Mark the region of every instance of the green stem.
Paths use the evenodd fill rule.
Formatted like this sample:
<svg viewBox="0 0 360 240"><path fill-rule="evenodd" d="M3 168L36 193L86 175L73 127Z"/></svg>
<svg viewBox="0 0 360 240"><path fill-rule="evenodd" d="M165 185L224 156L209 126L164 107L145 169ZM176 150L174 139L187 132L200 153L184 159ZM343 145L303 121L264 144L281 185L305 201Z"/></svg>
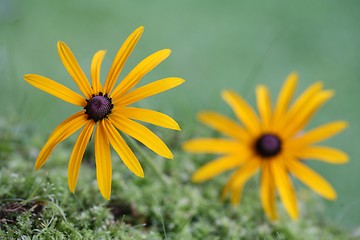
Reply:
<svg viewBox="0 0 360 240"><path fill-rule="evenodd" d="M168 186L168 183L164 176L161 172L153 162L146 154L144 150L130 137L126 135L125 134L125 138L129 141L131 146L136 152L140 153L142 158L146 163L153 171L162 183L166 186Z"/></svg>

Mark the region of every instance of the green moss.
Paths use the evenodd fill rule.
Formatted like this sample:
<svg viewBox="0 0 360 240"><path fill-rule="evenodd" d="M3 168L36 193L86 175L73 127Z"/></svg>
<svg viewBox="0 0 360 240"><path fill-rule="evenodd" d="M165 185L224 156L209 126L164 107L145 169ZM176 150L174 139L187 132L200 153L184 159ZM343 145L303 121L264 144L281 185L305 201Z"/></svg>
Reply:
<svg viewBox="0 0 360 240"><path fill-rule="evenodd" d="M75 194L70 193L67 186L67 164L73 140L67 140L68 143L59 145L49 160L40 171L36 172L33 167L35 159L34 149L29 148L37 138L31 134L23 135L23 143L17 146L1 160L0 181L0 239L165 239L349 239L349 234L337 226L332 225L322 214L322 200L306 190L298 192L301 210L301 219L293 223L279 205L281 220L275 223L270 223L264 215L259 199L256 178L247 184L240 207L233 207L227 202L219 201L219 193L226 178L226 174L206 183L197 185L190 183L190 175L205 159L185 154L179 150L174 150L175 160L165 160L146 150L163 173L167 184L163 184L144 163L145 179L139 179L127 170L115 154L113 156L113 183L111 200L107 201L102 198L97 188L93 159L92 148L87 152L82 164L80 176ZM18 153L18 149L26 149L22 155Z"/></svg>

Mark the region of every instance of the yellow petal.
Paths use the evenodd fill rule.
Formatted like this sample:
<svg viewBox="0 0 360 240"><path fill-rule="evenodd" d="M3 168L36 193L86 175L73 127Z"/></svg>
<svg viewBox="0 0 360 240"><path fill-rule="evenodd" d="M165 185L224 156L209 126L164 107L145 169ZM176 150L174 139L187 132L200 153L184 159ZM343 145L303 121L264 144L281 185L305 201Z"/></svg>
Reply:
<svg viewBox="0 0 360 240"><path fill-rule="evenodd" d="M256 114L252 108L246 103L246 101L233 91L223 91L222 96L224 100L228 103L238 118L245 125L246 129L250 131L253 135L257 135L260 131L260 127L258 118Z"/></svg>
<svg viewBox="0 0 360 240"><path fill-rule="evenodd" d="M273 120L272 120L275 130L280 128L278 128L278 126L283 124L280 123L282 122L286 112L287 112L289 104L293 96L296 89L298 79L298 75L295 73L291 73L288 77L283 86L278 97L276 105L274 109Z"/></svg>
<svg viewBox="0 0 360 240"><path fill-rule="evenodd" d="M180 128L176 121L170 117L165 114L156 111L140 108L131 107L128 107L124 108L118 108L114 109L113 113L116 113L126 118L137 120L149 123L166 128L176 130L180 130Z"/></svg>
<svg viewBox="0 0 360 240"><path fill-rule="evenodd" d="M48 78L39 75L31 74L26 74L28 75L24 75L24 77L25 81L35 87L48 93L65 101L72 104L83 107L86 106L86 102L85 98L68 88Z"/></svg>
<svg viewBox="0 0 360 240"><path fill-rule="evenodd" d="M234 138L242 140L249 140L250 136L248 132L242 128L239 124L223 115L219 114L215 112L209 112L211 111L207 112L203 112L198 115L198 119L203 123L222 133Z"/></svg>
<svg viewBox="0 0 360 240"><path fill-rule="evenodd" d="M276 210L275 188L273 181L273 177L272 177L269 163L265 161L263 163L261 179L261 198L262 204L266 214L270 220L274 220L278 219L278 216Z"/></svg>
<svg viewBox="0 0 360 240"><path fill-rule="evenodd" d="M348 155L344 152L337 149L329 148L330 147L314 146L303 148L298 150L300 151L296 152L292 152L292 153L296 158L301 159L313 159L322 161L333 164L343 164L347 162L348 162Z"/></svg>
<svg viewBox="0 0 360 240"><path fill-rule="evenodd" d="M92 60L91 67L91 72L92 86L93 92L95 95L102 91L102 86L100 80L100 71L102 62L107 51L101 50L97 52L96 52Z"/></svg>
<svg viewBox="0 0 360 240"><path fill-rule="evenodd" d="M124 117L115 113L110 116L111 123L112 122L116 128L128 135L139 141L153 151L159 155L169 159L173 159L173 155L169 149L163 141L146 127L138 123Z"/></svg>
<svg viewBox="0 0 360 240"><path fill-rule="evenodd" d="M303 107L308 104L309 100L310 100L316 95L320 92L323 86L322 82L316 82L310 86L302 93L291 107L289 110L287 114L287 118L291 119L297 116L299 111L300 112L301 112Z"/></svg>
<svg viewBox="0 0 360 240"><path fill-rule="evenodd" d="M85 150L93 131L95 123L94 121L87 121L87 122L83 129L79 135L71 154L68 166L68 185L71 192L74 192L75 190L78 178L80 167Z"/></svg>
<svg viewBox="0 0 360 240"><path fill-rule="evenodd" d="M309 145L325 140L331 137L340 132L346 128L348 124L344 121L335 121L337 122L332 122L314 129L305 133L305 134L293 139L289 139L287 145L290 147Z"/></svg>
<svg viewBox="0 0 360 240"><path fill-rule="evenodd" d="M80 112L71 116L60 124L53 132L49 137L46 143L40 152L36 160L35 168L37 170L42 167L42 166L46 161L57 144L69 137L71 135L83 126L87 121L87 115L82 112Z"/></svg>
<svg viewBox="0 0 360 240"><path fill-rule="evenodd" d="M298 160L291 159L287 159L286 164L287 167L290 172L297 178L318 194L330 200L334 200L336 197L336 193L335 191L329 183L322 177L314 171L298 161Z"/></svg>
<svg viewBox="0 0 360 240"><path fill-rule="evenodd" d="M139 63L120 83L114 90L112 94L111 93L111 97L115 99L115 100L126 93L131 89L141 80L143 76L152 70L170 55L171 51L170 49L164 49L156 52L146 58Z"/></svg>
<svg viewBox="0 0 360 240"><path fill-rule="evenodd" d="M239 166L245 162L250 156L250 152L245 153L228 155L224 156L221 157L206 164L196 171L192 176L192 181L195 182L202 182L214 177L222 173L235 167Z"/></svg>
<svg viewBox="0 0 360 240"><path fill-rule="evenodd" d="M142 34L144 30L144 29L143 25L131 33L122 45L118 51L113 61L107 76L106 79L104 87L104 93L110 93L112 90L116 82L125 63L136 45Z"/></svg>
<svg viewBox="0 0 360 240"><path fill-rule="evenodd" d="M286 127L281 134L282 134L284 138L288 138L293 136L299 131L304 128L317 110L329 99L334 95L333 91L322 91L314 96L302 107L301 111L299 110L297 114L294 118L288 118Z"/></svg>
<svg viewBox="0 0 360 240"><path fill-rule="evenodd" d="M263 125L264 131L268 131L270 127L271 115L272 110L271 103L270 95L267 87L263 85L259 85L256 89L257 101L259 112Z"/></svg>
<svg viewBox="0 0 360 240"><path fill-rule="evenodd" d="M106 132L107 138L109 139L110 143L121 159L128 168L131 171L137 176L142 178L144 177L144 173L142 168L138 160L132 151L123 139L120 134L113 125L108 119L105 119L99 123L102 125Z"/></svg>
<svg viewBox="0 0 360 240"><path fill-rule="evenodd" d="M297 202L295 192L291 181L282 163L279 159L275 159L270 162L272 177L274 178L274 182L277 189L279 193L281 199L284 205L286 210L292 219L297 219L299 214L298 211Z"/></svg>
<svg viewBox="0 0 360 240"><path fill-rule="evenodd" d="M258 169L260 165L260 160L256 158L250 160L232 175L223 190L221 196L223 200L229 191L232 193L231 200L232 205L235 205L239 203L242 189L248 179L255 174Z"/></svg>
<svg viewBox="0 0 360 240"><path fill-rule="evenodd" d="M58 53L61 60L64 66L81 91L84 95L88 99L92 96L93 92L91 88L88 80L86 76L79 65L75 57L69 47L63 42L58 42Z"/></svg>
<svg viewBox="0 0 360 240"><path fill-rule="evenodd" d="M119 96L119 98L113 100L117 104L118 104L122 106L126 106L139 101L143 99L157 94L178 86L184 82L186 81L180 78L172 77L170 78L166 78L159 80L155 81L144 86L138 88L124 95Z"/></svg>
<svg viewBox="0 0 360 240"><path fill-rule="evenodd" d="M106 131L104 127L103 120L97 126L95 134L95 149L96 171L96 175L99 189L103 197L109 201L111 193L112 171L112 167L109 141L107 137Z"/></svg>
<svg viewBox="0 0 360 240"><path fill-rule="evenodd" d="M210 153L214 153L218 154L225 153L234 153L241 152L245 147L237 142L232 140L224 139L198 138L200 139L196 139L190 140L188 141L183 144L183 148L185 151L203 153L201 152Z"/></svg>
<svg viewBox="0 0 360 240"><path fill-rule="evenodd" d="M227 182L223 189L221 193L221 200L224 201L227 195L231 190L232 183L234 182L236 174L238 173L236 172L234 173L233 173Z"/></svg>
<svg viewBox="0 0 360 240"><path fill-rule="evenodd" d="M261 165L261 160L257 158L253 158L245 164L238 170L236 176L235 174L235 179L232 184L231 189L236 189L241 186L245 184L248 179L255 174Z"/></svg>
<svg viewBox="0 0 360 240"><path fill-rule="evenodd" d="M241 197L242 197L242 193L245 183L240 185L238 185L235 189L234 187L231 191L231 199L230 199L232 206L235 206L240 203Z"/></svg>

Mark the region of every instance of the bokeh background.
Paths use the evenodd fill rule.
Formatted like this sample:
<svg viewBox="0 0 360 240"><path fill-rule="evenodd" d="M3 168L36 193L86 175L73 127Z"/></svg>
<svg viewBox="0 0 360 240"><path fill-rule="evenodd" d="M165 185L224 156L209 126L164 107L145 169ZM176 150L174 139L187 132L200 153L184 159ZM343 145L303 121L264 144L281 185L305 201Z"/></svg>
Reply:
<svg viewBox="0 0 360 240"><path fill-rule="evenodd" d="M349 163L341 166L310 162L315 169L332 183L339 195L336 202L326 202L326 214L336 223L350 229L360 226L360 181L359 126L360 114L358 105L360 101L360 2L356 0L343 1L329 0L309 1L209 1L205 0L161 1L99 1L95 0L79 1L50 1L0 0L0 113L2 118L15 119L46 135L61 121L77 109L24 83L22 76L28 73L35 73L49 77L71 88L76 88L57 56L56 43L60 40L64 41L71 47L84 71L88 74L92 55L101 48L108 51L104 61L102 74L104 78L117 50L128 34L142 24L146 30L122 73L127 72L146 56L162 48L172 48L172 55L156 69L145 77L143 83L170 76L178 76L187 80L185 85L142 102L142 106L166 112L180 122L184 139L202 134L197 129L201 126L196 120L196 113L207 108L227 114L232 114L220 97L221 90L231 88L243 95L249 102L254 103L254 86L259 83L268 84L275 96L288 74L293 71L298 72L300 77L299 92L316 80L322 80L327 88L336 90L336 95L316 115L309 127L335 120L346 120L351 124L346 131L325 143L348 152L351 159Z"/></svg>

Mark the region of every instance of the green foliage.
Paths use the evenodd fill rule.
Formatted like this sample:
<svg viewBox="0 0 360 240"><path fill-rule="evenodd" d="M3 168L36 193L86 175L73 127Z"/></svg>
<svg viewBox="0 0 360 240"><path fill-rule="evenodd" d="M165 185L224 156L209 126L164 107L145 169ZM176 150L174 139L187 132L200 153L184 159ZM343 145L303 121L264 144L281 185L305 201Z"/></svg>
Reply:
<svg viewBox="0 0 360 240"><path fill-rule="evenodd" d="M198 239L348 239L349 235L340 228L332 225L325 219L321 209L322 201L306 190L299 193L302 217L296 222L291 222L284 212L280 209L281 221L274 223L269 222L264 215L259 200L257 182L251 181L247 186L240 206L233 207L227 202L221 202L218 197L222 184L226 181L226 176L221 177L200 185L195 185L190 182L191 172L206 159L187 155L175 149L175 160L165 160L155 156L153 160L164 175L166 184L162 183L144 163L146 178L140 179L135 177L124 167L116 155L113 156L113 183L111 201L103 200L97 188L91 147L84 158L77 187L75 194L70 193L67 187L67 163L71 148L72 139L59 145L45 166L36 173L34 169L34 150L24 146L36 145L37 137L31 132L23 134L21 144L16 145L1 161L0 180L0 239ZM1 144L10 145L12 137L5 141L1 140ZM6 129L16 129L16 125L8 124ZM153 153L146 152L153 157ZM18 135L8 135L14 137Z"/></svg>

